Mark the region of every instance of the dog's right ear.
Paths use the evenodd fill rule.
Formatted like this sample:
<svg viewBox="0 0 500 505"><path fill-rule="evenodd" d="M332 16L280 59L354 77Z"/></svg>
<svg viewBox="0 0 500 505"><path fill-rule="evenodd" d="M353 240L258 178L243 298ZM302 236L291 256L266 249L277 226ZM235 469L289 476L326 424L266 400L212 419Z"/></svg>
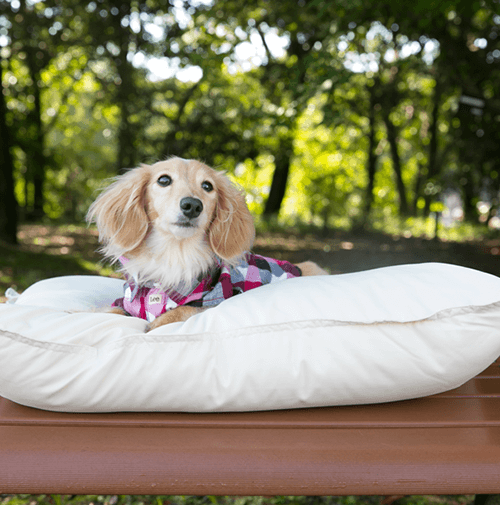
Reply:
<svg viewBox="0 0 500 505"><path fill-rule="evenodd" d="M255 229L253 219L246 204L244 194L232 184L225 174L213 171L213 176L216 182L218 194L218 200L214 217L210 226L208 235L210 244L216 255L230 263L236 264L244 253L249 251L252 246L255 235Z"/></svg>
<svg viewBox="0 0 500 505"><path fill-rule="evenodd" d="M139 246L146 236L149 228L149 222L146 210L145 192L150 175L149 166L143 164L140 168L133 169L121 176L117 177L111 185L106 188L91 206L86 218L89 223L95 221L99 232L99 240L105 244L107 249L119 255L132 250Z"/></svg>

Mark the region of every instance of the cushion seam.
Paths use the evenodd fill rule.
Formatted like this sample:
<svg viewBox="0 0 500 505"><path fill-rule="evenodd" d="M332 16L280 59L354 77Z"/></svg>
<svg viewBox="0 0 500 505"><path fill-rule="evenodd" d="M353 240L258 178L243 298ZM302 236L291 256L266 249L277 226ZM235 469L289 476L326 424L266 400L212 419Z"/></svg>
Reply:
<svg viewBox="0 0 500 505"><path fill-rule="evenodd" d="M0 336L17 341L26 345L68 354L94 354L101 351L141 344L174 343L183 343L209 341L219 341L231 338L240 338L252 334L260 334L281 332L293 329L349 327L357 326L361 327L378 326L403 326L429 323L436 320L455 317L471 313L485 313L500 308L500 301L491 304L479 306L474 305L445 309L425 318L409 321L392 321L388 320L368 322L344 321L325 319L320 319L284 322L260 325L221 331L208 331L203 333L185 334L165 334L153 335L146 333L127 336L118 340L95 346L68 344L52 342L43 342L0 328Z"/></svg>
<svg viewBox="0 0 500 505"><path fill-rule="evenodd" d="M95 354L95 350L90 346L86 346L70 344L66 344L51 342L43 342L6 330L0 328L0 336L29 346L61 353L70 354Z"/></svg>
<svg viewBox="0 0 500 505"><path fill-rule="evenodd" d="M143 334L140 339L135 336L128 336L118 341L110 342L103 345L102 349L109 349L145 343L155 344L162 343L182 343L210 341L220 341L232 338L240 338L252 334L260 334L282 332L282 331L313 328L328 328L354 326L364 327L375 326L405 326L417 324L427 324L437 320L441 320L473 313L484 313L500 308L500 301L484 306L469 306L445 309L425 318L409 321L386 321L364 322L343 321L324 319L304 320L252 326L219 332L209 331L204 333L182 334L178 335L172 334L161 334L157 335Z"/></svg>

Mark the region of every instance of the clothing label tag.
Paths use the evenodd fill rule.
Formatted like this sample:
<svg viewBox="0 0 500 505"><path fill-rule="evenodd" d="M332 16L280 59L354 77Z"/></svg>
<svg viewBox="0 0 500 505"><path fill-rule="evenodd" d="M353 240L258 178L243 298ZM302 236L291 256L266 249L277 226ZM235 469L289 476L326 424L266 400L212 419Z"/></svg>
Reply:
<svg viewBox="0 0 500 505"><path fill-rule="evenodd" d="M152 294L150 295L149 296L149 303L150 305L161 304L162 302L162 294Z"/></svg>

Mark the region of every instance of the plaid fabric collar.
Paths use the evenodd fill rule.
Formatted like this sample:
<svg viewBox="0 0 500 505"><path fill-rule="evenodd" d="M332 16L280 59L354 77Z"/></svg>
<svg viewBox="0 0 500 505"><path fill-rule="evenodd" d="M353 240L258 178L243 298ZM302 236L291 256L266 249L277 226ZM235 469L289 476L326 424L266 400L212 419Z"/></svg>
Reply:
<svg viewBox="0 0 500 505"><path fill-rule="evenodd" d="M144 319L150 322L163 313L178 306L187 305L198 307L212 307L235 295L263 285L299 276L301 272L299 268L288 262L248 253L243 261L234 268L218 258L216 267L205 277L200 280L188 295L172 290L165 292L157 285L138 285L134 279L128 278L124 288L124 296L116 300L113 305L121 308L131 315ZM127 258L119 258L122 265L126 264Z"/></svg>

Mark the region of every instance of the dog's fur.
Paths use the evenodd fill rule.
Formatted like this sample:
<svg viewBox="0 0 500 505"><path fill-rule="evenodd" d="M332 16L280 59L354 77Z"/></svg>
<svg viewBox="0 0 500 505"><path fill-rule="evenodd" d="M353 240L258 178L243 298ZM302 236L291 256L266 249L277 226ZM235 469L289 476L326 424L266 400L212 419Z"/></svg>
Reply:
<svg viewBox="0 0 500 505"><path fill-rule="evenodd" d="M142 165L117 178L97 199L89 209L87 220L96 222L104 255L114 261L124 256L129 260L124 268L128 275L137 279L140 284L152 281L160 284L164 291L175 290L181 292L187 290L200 275L209 271L214 264L216 255L227 263L235 265L252 246L255 231L252 217L246 205L244 194L236 188L222 172L218 172L198 161L173 158L151 165ZM150 329L172 322L185 320L202 309L186 306L180 306L160 316L150 325ZM304 275L319 275L327 273L311 261L298 264Z"/></svg>

